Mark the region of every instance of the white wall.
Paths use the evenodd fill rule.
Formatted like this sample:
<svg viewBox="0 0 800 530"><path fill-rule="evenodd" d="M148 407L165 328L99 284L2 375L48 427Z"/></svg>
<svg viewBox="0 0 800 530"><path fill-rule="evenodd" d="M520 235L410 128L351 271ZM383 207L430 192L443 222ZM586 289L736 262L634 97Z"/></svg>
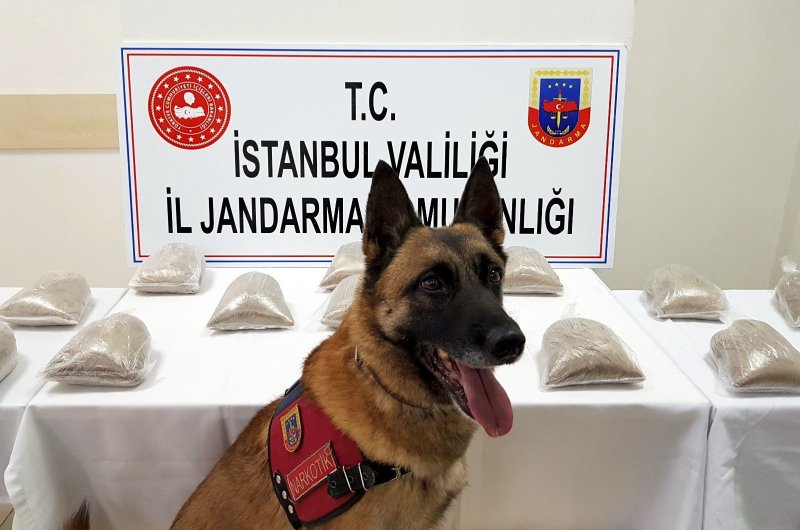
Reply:
<svg viewBox="0 0 800 530"><path fill-rule="evenodd" d="M82 273L93 287L126 286L132 272L126 265L123 191L118 151L58 151L54 152L0 151L0 286L22 286L31 284L41 273L52 270L67 270Z"/></svg>
<svg viewBox="0 0 800 530"><path fill-rule="evenodd" d="M0 94L116 93L117 87L119 47L121 29L119 3L115 0L81 0L77 1L37 0L24 1L0 0Z"/></svg>
<svg viewBox="0 0 800 530"><path fill-rule="evenodd" d="M777 258L792 249L800 259L800 229L795 229L800 193L800 165L795 159L800 143L800 54L800 3L793 0L771 2L714 0L699 2L688 0L661 2L649 0L637 3L634 43L629 57L615 264L614 270L600 272L601 277L613 287L641 288L648 272L664 262L676 261L691 265L725 288L764 288L774 286ZM795 187L794 200L786 201L790 187Z"/></svg>
<svg viewBox="0 0 800 530"><path fill-rule="evenodd" d="M795 262L800 262L800 145L798 145L792 171L792 180L786 195L786 199L782 223L777 246L778 250L777 255L788 255L792 257ZM775 283L783 272L776 264L771 283Z"/></svg>
<svg viewBox="0 0 800 530"><path fill-rule="evenodd" d="M767 288L775 281L777 257L790 251L800 260L800 106L800 34L795 27L800 18L800 1L637 1L633 41L629 58L620 186L615 269L599 273L613 288L639 288L650 269L674 260L692 265L726 288ZM444 42L489 43L580 42L590 29L593 42L611 42L633 15L628 1L488 2L447 0L440 2L414 1L391 5L378 2L258 2L252 0L227 4L217 23L236 29L242 41L303 42ZM42 271L61 266L81 272L96 286L124 285L132 271L126 267L121 173L117 152L0 152L0 285L27 285ZM78 2L0 0L0 93L107 93L117 90L117 45L129 27L120 27L117 2L94 0ZM197 25L181 23L171 13L187 6L215 5L179 2L131 1L121 4L124 16L144 18L152 40L169 33L176 39L197 39ZM597 15L598 4L608 8L608 15Z"/></svg>

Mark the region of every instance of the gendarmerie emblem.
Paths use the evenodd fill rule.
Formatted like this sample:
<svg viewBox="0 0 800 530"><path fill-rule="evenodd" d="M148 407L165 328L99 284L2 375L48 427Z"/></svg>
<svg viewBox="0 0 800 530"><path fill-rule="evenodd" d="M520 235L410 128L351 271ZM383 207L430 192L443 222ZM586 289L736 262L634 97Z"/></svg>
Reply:
<svg viewBox="0 0 800 530"><path fill-rule="evenodd" d="M590 120L592 72L590 68L558 70L532 69L529 96L528 124L530 132L540 144L550 147L564 147L574 144L584 137L588 129Z"/></svg>
<svg viewBox="0 0 800 530"><path fill-rule="evenodd" d="M299 408L295 405L282 415L280 421L282 428L284 447L289 453L296 451L302 440L302 426Z"/></svg>

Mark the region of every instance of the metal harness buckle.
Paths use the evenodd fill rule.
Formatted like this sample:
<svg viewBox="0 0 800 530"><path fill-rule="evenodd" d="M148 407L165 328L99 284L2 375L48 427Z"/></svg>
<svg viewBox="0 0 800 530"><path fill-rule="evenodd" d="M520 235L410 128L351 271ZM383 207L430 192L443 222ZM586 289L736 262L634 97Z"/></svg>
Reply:
<svg viewBox="0 0 800 530"><path fill-rule="evenodd" d="M402 475L402 471L400 467L392 467L391 470L395 472L395 476L384 483L385 484L387 484L395 481L399 479Z"/></svg>

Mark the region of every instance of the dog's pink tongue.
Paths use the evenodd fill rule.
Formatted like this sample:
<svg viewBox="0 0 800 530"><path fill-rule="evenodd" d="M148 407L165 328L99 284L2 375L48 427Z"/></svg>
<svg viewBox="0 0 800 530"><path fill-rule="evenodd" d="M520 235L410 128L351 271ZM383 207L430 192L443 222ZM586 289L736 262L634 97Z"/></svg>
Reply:
<svg viewBox="0 0 800 530"><path fill-rule="evenodd" d="M490 369L476 369L457 362L461 377L461 383L465 391L469 407L473 417L484 429L490 436L495 437L502 436L510 431L513 421L513 414L510 400L506 392L496 379Z"/></svg>

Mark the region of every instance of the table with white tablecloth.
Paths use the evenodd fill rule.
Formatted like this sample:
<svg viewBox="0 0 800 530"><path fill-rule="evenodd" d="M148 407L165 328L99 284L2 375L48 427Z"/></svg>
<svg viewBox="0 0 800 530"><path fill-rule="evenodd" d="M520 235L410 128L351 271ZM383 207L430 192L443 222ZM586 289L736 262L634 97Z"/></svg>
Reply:
<svg viewBox="0 0 800 530"><path fill-rule="evenodd" d="M479 432L469 450L470 484L449 515L451 527L466 529L506 528L693 529L700 525L709 404L589 270L560 270L565 296L506 296L505 305L527 335L528 347L519 363L497 369L497 377L507 390L514 408L514 427L508 436L492 440ZM114 310L128 310L146 322L151 332L155 368L140 386L127 389L95 388L48 383L28 405L5 479L15 507L15 528L50 530L86 497L93 505L93 524L102 529L166 529L180 506L259 408L276 397L299 376L303 357L332 332L317 321L327 293L317 288L322 269L261 269L279 280L296 321L294 329L238 332L213 332L204 326L228 284L244 270L211 269L197 295L150 295L128 292ZM608 324L635 350L648 380L639 385L605 386L547 391L541 388L535 358L545 329L569 309Z"/></svg>
<svg viewBox="0 0 800 530"><path fill-rule="evenodd" d="M44 385L46 381L38 376L41 369L76 332L87 324L106 315L109 310L121 297L126 290L121 288L94 288L92 292L91 300L80 322L74 326L48 326L42 327L12 326L16 339L18 356L16 368L4 379L0 383L0 471L5 470L24 411L29 402ZM22 289L21 288L2 287L0 291L0 304ZM4 485L0 483L0 503L10 502Z"/></svg>
<svg viewBox="0 0 800 530"><path fill-rule="evenodd" d="M776 394L735 394L727 390L718 379L717 370L710 353L709 342L715 333L729 327L726 323L694 320L659 320L649 315L643 304L640 291L616 291L614 293L636 319L662 346L675 362L713 404L713 420L709 429L707 472L705 491L704 528L712 530L764 529L779 530L800 528L800 395ZM730 318L751 318L768 323L790 341L796 348L800 348L800 329L789 327L771 301L773 291L761 290L726 290L731 310Z"/></svg>

